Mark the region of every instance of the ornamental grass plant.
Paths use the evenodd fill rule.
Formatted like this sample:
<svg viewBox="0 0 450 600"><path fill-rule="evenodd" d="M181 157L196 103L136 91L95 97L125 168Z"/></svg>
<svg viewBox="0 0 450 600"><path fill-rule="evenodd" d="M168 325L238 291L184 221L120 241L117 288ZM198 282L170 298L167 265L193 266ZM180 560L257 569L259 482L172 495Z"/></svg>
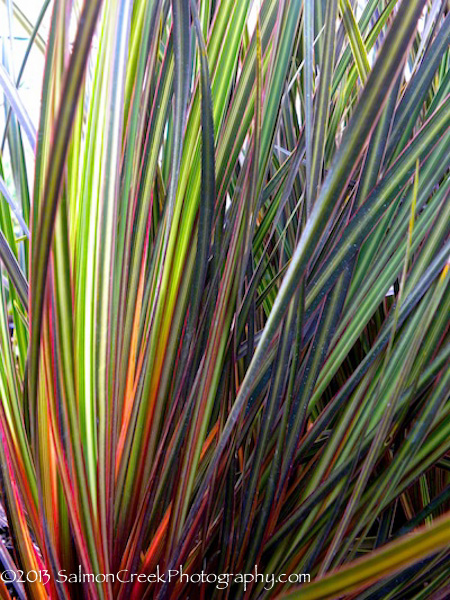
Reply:
<svg viewBox="0 0 450 600"><path fill-rule="evenodd" d="M24 600L261 599L436 600L450 597L450 341L449 337L450 175L450 17L448 0L45 0L35 23L20 3L3 0L0 81L4 118L0 134L0 528L0 597ZM35 54L44 56L38 120L31 117L23 100L21 82ZM249 574L274 574L274 585L229 578L228 585L152 577L180 569L186 574ZM28 43L18 72L14 30L26 30ZM69 573L93 576L69 581Z"/></svg>

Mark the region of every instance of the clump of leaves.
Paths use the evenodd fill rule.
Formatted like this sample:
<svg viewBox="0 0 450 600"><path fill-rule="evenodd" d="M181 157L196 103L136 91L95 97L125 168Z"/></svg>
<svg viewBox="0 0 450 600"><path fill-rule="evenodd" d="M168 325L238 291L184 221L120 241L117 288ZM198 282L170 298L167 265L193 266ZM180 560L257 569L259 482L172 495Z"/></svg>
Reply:
<svg viewBox="0 0 450 600"><path fill-rule="evenodd" d="M449 16L447 2L418 0L316 1L286 0L86 0L83 7L68 0L45 1L35 27L13 3L5 0L6 22L28 28L30 40L19 75L11 67L10 45L4 45L0 79L6 110L0 169L0 411L2 496L13 546L0 545L2 570L47 571L49 579L0 586L2 598L11 592L22 598L270 598L286 593L303 600L340 597L408 599L441 598L448 581L450 530L449 277ZM182 567L186 573L251 573L256 563L259 573L309 573L312 581L299 587L284 578L268 590L258 581L221 590L207 583L90 580L81 585L60 581L59 572L152 574ZM22 104L19 87L29 53L46 51L39 124L34 124ZM39 35L45 12L51 13L48 40ZM34 170L26 161L32 151Z"/></svg>

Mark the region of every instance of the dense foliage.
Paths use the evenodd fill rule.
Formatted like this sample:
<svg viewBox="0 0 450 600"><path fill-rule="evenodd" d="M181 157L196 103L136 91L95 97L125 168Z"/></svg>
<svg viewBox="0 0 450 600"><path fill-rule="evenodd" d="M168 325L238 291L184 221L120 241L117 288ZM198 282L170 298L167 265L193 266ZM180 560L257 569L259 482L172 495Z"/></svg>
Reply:
<svg viewBox="0 0 450 600"><path fill-rule="evenodd" d="M5 535L0 541L0 570L48 571L49 581L0 583L1 597L44 598L269 598L285 594L305 600L336 598L415 600L444 598L450 577L450 347L448 331L450 230L449 173L450 16L446 0L260 0L85 0L47 0L35 25L9 0L3 0L10 28L18 22L29 31L30 41L20 74L12 71L9 44L4 45L0 79L7 114L0 161L0 454ZM186 573L237 573L310 574L310 584L276 583L269 591L259 582L219 589L211 584L91 581L80 585L57 580L58 571L77 572L80 564L84 573L150 573L183 567ZM20 97L20 82L29 53L46 51L39 124L29 118ZM50 18L49 38L41 36L41 21ZM33 150L33 168L25 158Z"/></svg>

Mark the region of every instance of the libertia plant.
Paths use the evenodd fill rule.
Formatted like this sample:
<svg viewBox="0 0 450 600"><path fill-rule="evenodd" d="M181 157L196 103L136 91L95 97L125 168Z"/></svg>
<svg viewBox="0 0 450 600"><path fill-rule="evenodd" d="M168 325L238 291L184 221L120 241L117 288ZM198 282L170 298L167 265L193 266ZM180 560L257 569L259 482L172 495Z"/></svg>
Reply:
<svg viewBox="0 0 450 600"><path fill-rule="evenodd" d="M24 599L261 598L435 599L448 597L450 577L450 386L448 318L450 311L449 267L450 17L446 0L320 0L126 0L46 1L35 24L11 0L4 0L5 30L10 39L18 22L30 39L19 74L11 67L11 38L3 47L0 81L5 113L0 170L0 459L4 534L0 541L0 596ZM153 581L148 575L180 569L189 574L263 573L286 574L269 589L257 579L247 585ZM34 123L23 106L20 84L30 53L46 53L39 122ZM97 575L72 584L57 574L80 572ZM288 574L309 574L301 582Z"/></svg>

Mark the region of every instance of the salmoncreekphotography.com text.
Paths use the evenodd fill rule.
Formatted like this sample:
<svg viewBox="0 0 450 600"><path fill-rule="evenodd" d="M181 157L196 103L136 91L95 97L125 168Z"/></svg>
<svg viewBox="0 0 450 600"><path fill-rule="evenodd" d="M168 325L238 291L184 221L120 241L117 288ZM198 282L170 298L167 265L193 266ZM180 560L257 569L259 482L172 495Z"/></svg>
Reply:
<svg viewBox="0 0 450 600"><path fill-rule="evenodd" d="M242 585L245 592L250 584L262 584L265 590L270 590L278 583L302 584L310 582L310 575L305 573L277 574L259 572L256 564L251 573L210 573L203 571L192 573L185 572L181 564L178 569L162 571L158 564L155 571L149 574L133 573L125 569L112 573L85 573L80 564L76 572L69 572L63 569L57 572L55 582L73 584L78 583L131 583L135 582L151 584L180 583L195 585L196 584L210 584L221 590L225 589L234 584ZM0 573L0 578L3 583L41 583L46 584L50 582L51 576L48 570L35 570L27 572L11 570L7 570Z"/></svg>

